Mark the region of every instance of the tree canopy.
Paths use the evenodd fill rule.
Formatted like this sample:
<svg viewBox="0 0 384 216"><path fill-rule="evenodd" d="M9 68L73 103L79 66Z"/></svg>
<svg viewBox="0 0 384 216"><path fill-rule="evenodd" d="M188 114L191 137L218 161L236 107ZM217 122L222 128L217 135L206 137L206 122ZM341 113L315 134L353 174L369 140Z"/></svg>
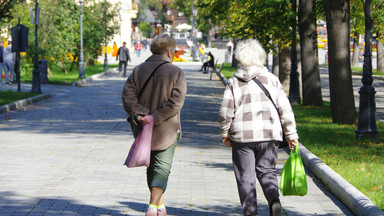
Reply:
<svg viewBox="0 0 384 216"><path fill-rule="evenodd" d="M38 26L38 49L39 57L47 60L49 64L60 64L74 61L78 55L80 47L80 11L79 4L74 0L46 0L39 3L40 11L40 22ZM97 58L102 45L106 39L110 39L118 28L118 23L113 22L117 13L117 6L113 7L110 3L91 0L87 6L83 6L83 31L84 53L87 58ZM29 27L29 51L26 58L31 60L35 50L35 42L34 38L35 30L34 25L31 24L29 13L29 7L35 7L34 3L29 4L25 3L14 5L10 12L14 15L10 22L14 27L18 21L17 17L21 17L21 23Z"/></svg>

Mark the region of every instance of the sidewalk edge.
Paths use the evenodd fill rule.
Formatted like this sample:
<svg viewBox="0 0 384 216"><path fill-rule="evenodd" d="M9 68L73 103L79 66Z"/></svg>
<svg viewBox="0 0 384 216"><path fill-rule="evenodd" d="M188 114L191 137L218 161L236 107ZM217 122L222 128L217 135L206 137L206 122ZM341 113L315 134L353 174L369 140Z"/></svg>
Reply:
<svg viewBox="0 0 384 216"><path fill-rule="evenodd" d="M15 110L18 108L20 108L27 105L38 102L45 99L52 97L52 95L50 94L42 94L33 97L24 99L8 104L1 106L0 107L0 114L10 111Z"/></svg>
<svg viewBox="0 0 384 216"><path fill-rule="evenodd" d="M347 181L338 174L332 169L324 163L304 146L301 143L300 150L302 158L304 164L315 176L321 180L323 184L329 187L330 191L344 203L354 214L364 216L384 216L384 212L379 208L368 198Z"/></svg>
<svg viewBox="0 0 384 216"><path fill-rule="evenodd" d="M112 73L113 72L118 70L118 67L111 69L107 71L97 74L91 76L80 80L73 83L72 82L72 86L76 87L80 87L84 85L86 83L94 80L98 78L100 78Z"/></svg>
<svg viewBox="0 0 384 216"><path fill-rule="evenodd" d="M302 158L304 164L317 178L321 180L324 185L328 186L330 190L335 196L339 198L341 202L345 205L355 214L361 216L384 216L384 212L379 208L368 198L328 166L324 163L304 146L300 143L300 150ZM222 81L224 85L227 85L227 81L223 74L218 72L216 67L214 67L214 71L218 74Z"/></svg>

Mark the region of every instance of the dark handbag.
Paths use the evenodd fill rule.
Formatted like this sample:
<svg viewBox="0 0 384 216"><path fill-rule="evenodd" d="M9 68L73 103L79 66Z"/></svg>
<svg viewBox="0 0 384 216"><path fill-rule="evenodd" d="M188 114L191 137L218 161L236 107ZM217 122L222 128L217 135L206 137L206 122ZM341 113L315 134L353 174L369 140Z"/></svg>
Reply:
<svg viewBox="0 0 384 216"><path fill-rule="evenodd" d="M272 99L269 92L259 80L255 77L254 76L253 80L263 91L265 94L269 99L272 103L278 113L279 113L278 109L276 105ZM288 143L285 137L285 134L283 128L282 127L283 134L282 141L279 145L279 148L284 148L288 146Z"/></svg>
<svg viewBox="0 0 384 216"><path fill-rule="evenodd" d="M142 129L142 125L137 123L134 118L133 118L130 116L128 116L127 121L130 123L133 134L135 138L137 138L136 137ZM137 96L138 101L139 100L143 92L149 81L154 74L160 67L169 62L163 62L154 69L154 70L147 79L142 88Z"/></svg>

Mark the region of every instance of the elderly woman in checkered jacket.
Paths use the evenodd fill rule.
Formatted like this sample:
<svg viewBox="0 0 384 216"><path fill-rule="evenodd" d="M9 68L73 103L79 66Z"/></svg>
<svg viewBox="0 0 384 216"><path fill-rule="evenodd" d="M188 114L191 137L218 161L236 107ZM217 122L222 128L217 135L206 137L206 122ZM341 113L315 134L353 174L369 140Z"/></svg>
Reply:
<svg viewBox="0 0 384 216"><path fill-rule="evenodd" d="M227 146L232 148L232 155L234 170L237 182L239 195L244 215L257 215L257 203L255 183L256 176L261 186L268 202L271 215L280 215L281 210L281 206L279 198L278 183L276 175L277 149L282 140L283 129L287 141L291 150L298 140L294 115L290 103L282 86L277 77L269 71L264 65L266 61L266 53L257 40L253 39L249 39L241 42L237 46L235 54L240 66L232 78L229 79L224 94L220 110L220 130L223 142ZM274 105L254 79L258 79L265 88L269 91L271 97L276 107Z"/></svg>

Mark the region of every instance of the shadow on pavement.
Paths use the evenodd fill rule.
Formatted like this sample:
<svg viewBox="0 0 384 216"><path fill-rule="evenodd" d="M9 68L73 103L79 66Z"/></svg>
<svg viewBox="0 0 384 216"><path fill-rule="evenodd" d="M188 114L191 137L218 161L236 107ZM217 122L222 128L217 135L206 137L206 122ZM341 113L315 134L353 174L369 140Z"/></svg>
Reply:
<svg viewBox="0 0 384 216"><path fill-rule="evenodd" d="M191 205L185 204L188 205L186 208L177 208L170 206L166 206L168 215L190 215L203 216L207 215L212 216L226 215L230 215L234 213L238 207L236 206L227 205L227 207L219 206L198 206L190 204ZM145 204L134 202L121 202L121 204L127 205L131 209L138 211L143 211L143 213L145 212L147 208L147 204ZM220 209L220 212L217 212L217 209Z"/></svg>

